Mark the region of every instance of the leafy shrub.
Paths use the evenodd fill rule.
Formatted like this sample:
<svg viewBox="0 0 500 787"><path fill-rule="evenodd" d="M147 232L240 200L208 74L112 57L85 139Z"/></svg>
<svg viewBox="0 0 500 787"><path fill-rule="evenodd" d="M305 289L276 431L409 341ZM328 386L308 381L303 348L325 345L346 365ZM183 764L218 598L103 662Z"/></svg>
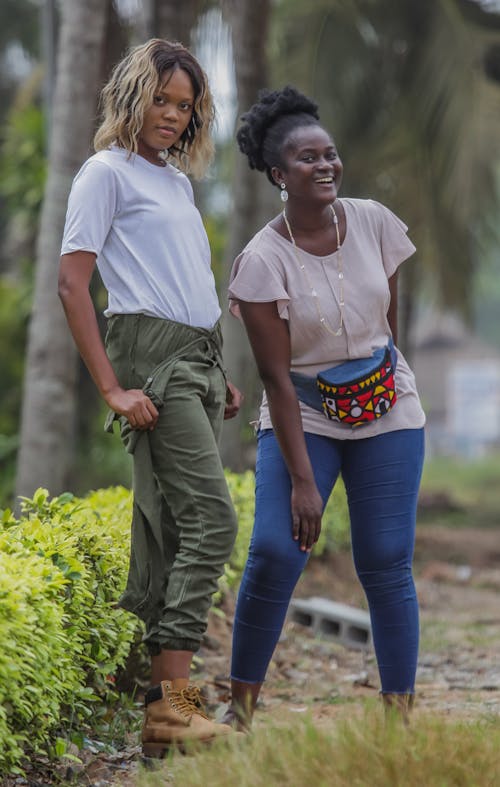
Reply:
<svg viewBox="0 0 500 787"><path fill-rule="evenodd" d="M133 648L137 648L139 623L135 617L116 607L116 602L125 584L128 570L132 493L122 487L96 491L81 500L68 493L51 500L46 490L39 489L31 500L23 500L23 516L17 521L9 511L0 512L0 694L0 774L16 772L26 750L57 752L57 735L66 735L93 714L93 709L110 697L110 679L125 663ZM238 584L246 559L254 514L254 477L252 472L237 474L226 471L226 477L238 516L239 532L233 552L221 583L221 591ZM345 529L346 504L341 489L335 491L326 511L320 551L342 540Z"/></svg>
<svg viewBox="0 0 500 787"><path fill-rule="evenodd" d="M92 704L107 695L109 677L126 661L137 627L135 618L116 607L116 600L125 582L128 563L128 536L131 512L131 494L123 489L111 489L95 493L80 501L67 494L50 501L46 490L38 490L32 501L24 501L24 517L17 522L6 512L0 538L0 633L2 637L0 652L0 772L11 772L20 760L22 747L28 745L35 750L46 747L60 728L67 730L92 713Z"/></svg>
<svg viewBox="0 0 500 787"><path fill-rule="evenodd" d="M60 571L54 571L49 563L41 557L16 548L11 553L3 551L4 544L2 539L0 554L0 636L2 644L0 651L0 773L12 772L22 753L22 747L29 744L35 747L43 742L47 730L57 717L66 693L79 686L79 679L68 651L64 629L64 609L57 601L64 592L65 581Z"/></svg>

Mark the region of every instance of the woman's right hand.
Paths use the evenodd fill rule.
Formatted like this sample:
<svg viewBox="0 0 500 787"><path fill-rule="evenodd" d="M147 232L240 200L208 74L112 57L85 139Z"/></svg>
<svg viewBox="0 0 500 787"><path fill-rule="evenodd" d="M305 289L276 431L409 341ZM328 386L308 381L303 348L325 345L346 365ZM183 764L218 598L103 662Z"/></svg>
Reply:
<svg viewBox="0 0 500 787"><path fill-rule="evenodd" d="M159 414L157 409L150 398L140 389L125 389L117 386L105 395L105 401L110 408L119 415L126 417L133 429L142 430L152 430L155 428Z"/></svg>
<svg viewBox="0 0 500 787"><path fill-rule="evenodd" d="M298 540L301 551L309 552L318 540L321 530L321 520L323 508L323 502L316 485L313 481L294 481L292 488L291 502L292 520L292 532L294 540Z"/></svg>

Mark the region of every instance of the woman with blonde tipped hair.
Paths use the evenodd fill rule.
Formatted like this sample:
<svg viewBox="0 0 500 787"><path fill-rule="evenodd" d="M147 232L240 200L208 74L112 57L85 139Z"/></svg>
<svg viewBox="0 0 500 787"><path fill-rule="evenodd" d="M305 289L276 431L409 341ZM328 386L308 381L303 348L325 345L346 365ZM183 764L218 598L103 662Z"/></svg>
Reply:
<svg viewBox="0 0 500 787"><path fill-rule="evenodd" d="M110 412L107 427L111 431L115 418L119 422L123 443L134 459L134 501L129 579L119 604L140 617L145 623L145 641L151 655L152 687L147 691L142 741L145 755L161 756L170 745L183 745L189 740L207 741L232 732L231 728L208 719L202 709L198 689L189 684L190 665L205 631L211 598L234 543L236 520L217 447L223 420L237 414L242 395L226 379L221 352L220 310L211 269L208 241L187 174L202 177L213 155L212 131L214 110L206 75L193 55L180 44L154 39L131 50L117 66L102 93L103 119L94 139L96 153L86 161L74 179L69 199L61 253L59 292L75 342ZM102 342L88 286L96 263L108 294L106 340Z"/></svg>

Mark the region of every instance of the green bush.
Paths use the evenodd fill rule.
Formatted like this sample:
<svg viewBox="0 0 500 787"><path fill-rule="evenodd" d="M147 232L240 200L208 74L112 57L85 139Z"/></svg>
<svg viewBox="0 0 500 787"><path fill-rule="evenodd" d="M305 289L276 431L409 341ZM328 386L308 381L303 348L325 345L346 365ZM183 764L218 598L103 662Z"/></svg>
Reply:
<svg viewBox="0 0 500 787"><path fill-rule="evenodd" d="M65 580L59 571L54 572L46 560L38 555L16 550L9 553L3 552L3 539L0 554L0 637L2 645L0 649L0 773L10 773L22 755L22 748L29 743L36 749L43 741L53 719L57 719L61 705L67 692L78 686L78 677L68 651L64 629L64 609L57 601L64 592Z"/></svg>
<svg viewBox="0 0 500 787"><path fill-rule="evenodd" d="M16 772L26 751L58 752L57 739L79 729L111 695L112 677L124 664L138 641L138 620L115 605L125 584L128 568L132 493L122 487L95 491L81 500L68 493L51 500L46 490L38 490L32 500L23 500L23 517L17 521L9 511L0 512L0 694L0 774ZM254 516L254 476L252 472L237 474L226 471L226 477L238 516L239 532L231 558L221 582L221 590L234 587L239 581L246 559ZM342 489L336 489L326 511L319 552L341 542L345 535L346 507Z"/></svg>
<svg viewBox="0 0 500 787"><path fill-rule="evenodd" d="M32 501L25 501L24 516L17 522L5 511L0 536L0 633L2 637L0 652L0 773L12 772L21 759L22 748L49 751L57 732L69 730L91 715L93 704L106 697L109 690L109 676L125 663L137 628L137 619L116 607L116 600L126 580L131 503L130 493L122 488L96 492L80 501L67 494L50 501L46 490L38 490Z"/></svg>

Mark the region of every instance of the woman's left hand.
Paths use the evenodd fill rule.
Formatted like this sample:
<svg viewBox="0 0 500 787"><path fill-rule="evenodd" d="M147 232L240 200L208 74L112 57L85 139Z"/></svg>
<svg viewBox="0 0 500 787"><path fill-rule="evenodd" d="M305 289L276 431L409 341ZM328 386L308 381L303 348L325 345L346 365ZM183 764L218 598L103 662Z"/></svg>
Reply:
<svg viewBox="0 0 500 787"><path fill-rule="evenodd" d="M227 381L226 400L226 404L224 414L224 419L227 420L236 416L239 410L244 398L243 394L229 381Z"/></svg>
<svg viewBox="0 0 500 787"><path fill-rule="evenodd" d="M292 485L291 507L292 517L292 536L294 540L299 542L300 551L310 552L318 540L321 530L321 523L323 507L321 496L313 479L306 481L295 481Z"/></svg>

